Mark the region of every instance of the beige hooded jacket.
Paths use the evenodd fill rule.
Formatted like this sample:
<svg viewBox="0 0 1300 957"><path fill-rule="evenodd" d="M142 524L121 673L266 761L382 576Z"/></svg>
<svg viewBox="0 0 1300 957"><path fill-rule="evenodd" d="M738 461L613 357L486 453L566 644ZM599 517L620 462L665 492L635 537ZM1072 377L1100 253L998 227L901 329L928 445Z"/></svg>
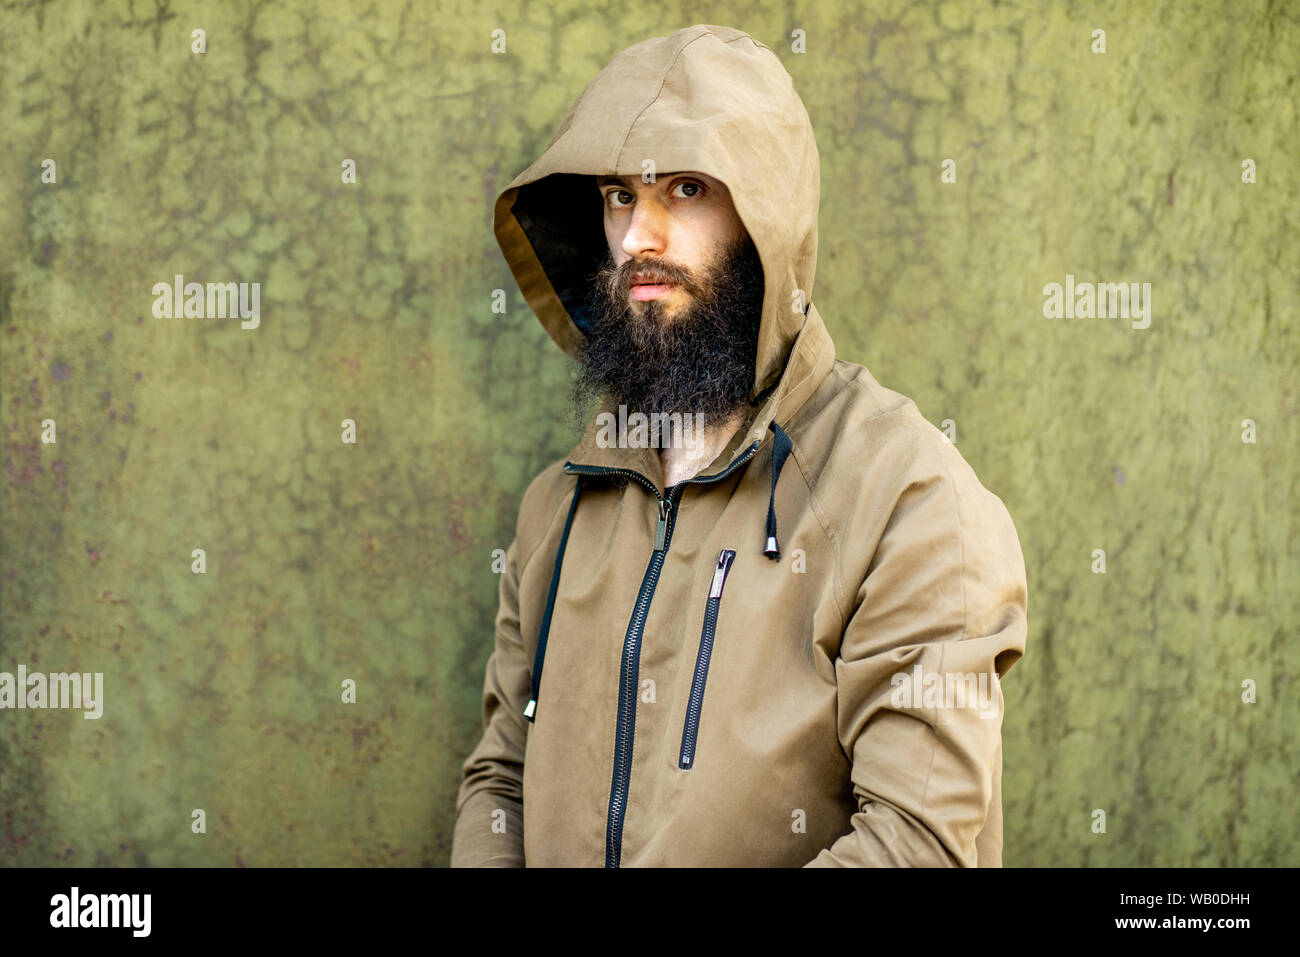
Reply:
<svg viewBox="0 0 1300 957"><path fill-rule="evenodd" d="M634 45L612 59L575 102L541 157L502 192L495 205L495 234L527 302L558 346L577 358L590 273L607 252L595 175L641 176L649 159L657 172L701 171L723 181L761 257L766 289L748 422L701 474L666 489L656 448L602 447L597 414L570 455L542 470L525 491L499 587L500 606L483 691L484 734L463 765L451 865L606 866L1001 865L1002 674L1022 656L1026 638L1026 580L1016 531L1006 509L910 400L881 386L863 366L839 360L812 297L818 240L819 160L810 120L786 70L772 50L736 29L701 24Z"/></svg>

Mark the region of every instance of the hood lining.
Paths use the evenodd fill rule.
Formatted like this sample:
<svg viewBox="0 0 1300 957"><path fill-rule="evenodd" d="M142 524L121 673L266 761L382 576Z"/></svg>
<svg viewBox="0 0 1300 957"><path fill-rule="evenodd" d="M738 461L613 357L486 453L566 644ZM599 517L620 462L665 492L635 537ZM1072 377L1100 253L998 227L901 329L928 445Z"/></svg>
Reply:
<svg viewBox="0 0 1300 957"><path fill-rule="evenodd" d="M591 175L556 173L521 187L510 210L525 235L542 270L549 280L563 308L580 331L586 336L589 326L591 281L609 254L600 218L600 196Z"/></svg>

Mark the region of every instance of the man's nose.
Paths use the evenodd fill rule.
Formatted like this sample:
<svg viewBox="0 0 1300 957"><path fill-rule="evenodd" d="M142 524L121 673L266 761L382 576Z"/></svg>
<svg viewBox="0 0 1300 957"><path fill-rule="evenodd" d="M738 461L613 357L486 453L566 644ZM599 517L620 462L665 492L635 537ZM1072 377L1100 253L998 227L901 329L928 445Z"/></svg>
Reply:
<svg viewBox="0 0 1300 957"><path fill-rule="evenodd" d="M623 250L631 258L661 257L665 254L668 234L668 214L653 198L637 202L632 214L628 229L623 239Z"/></svg>

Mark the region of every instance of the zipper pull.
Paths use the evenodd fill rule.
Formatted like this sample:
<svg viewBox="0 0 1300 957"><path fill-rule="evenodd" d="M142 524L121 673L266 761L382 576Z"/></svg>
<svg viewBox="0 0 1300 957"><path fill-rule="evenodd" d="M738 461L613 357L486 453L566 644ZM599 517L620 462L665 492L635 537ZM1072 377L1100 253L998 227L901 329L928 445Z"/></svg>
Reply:
<svg viewBox="0 0 1300 957"><path fill-rule="evenodd" d="M667 521L667 517L672 505L670 500L661 498L659 501L659 514L655 537L654 551L663 551L665 544Z"/></svg>
<svg viewBox="0 0 1300 957"><path fill-rule="evenodd" d="M720 598L729 569L736 554L734 550L723 549L720 553L708 596L711 599Z"/></svg>

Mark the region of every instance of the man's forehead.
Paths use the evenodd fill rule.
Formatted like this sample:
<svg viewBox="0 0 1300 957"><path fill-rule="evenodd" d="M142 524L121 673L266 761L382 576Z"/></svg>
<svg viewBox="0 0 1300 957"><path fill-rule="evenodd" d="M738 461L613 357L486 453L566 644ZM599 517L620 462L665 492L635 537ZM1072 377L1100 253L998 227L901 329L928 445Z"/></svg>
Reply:
<svg viewBox="0 0 1300 957"><path fill-rule="evenodd" d="M640 181L640 176L635 177L612 175L604 175L596 178L596 185L600 187L618 185L625 186ZM694 171L673 171L656 173L656 177L668 177L685 174L690 175L702 176L704 175Z"/></svg>

